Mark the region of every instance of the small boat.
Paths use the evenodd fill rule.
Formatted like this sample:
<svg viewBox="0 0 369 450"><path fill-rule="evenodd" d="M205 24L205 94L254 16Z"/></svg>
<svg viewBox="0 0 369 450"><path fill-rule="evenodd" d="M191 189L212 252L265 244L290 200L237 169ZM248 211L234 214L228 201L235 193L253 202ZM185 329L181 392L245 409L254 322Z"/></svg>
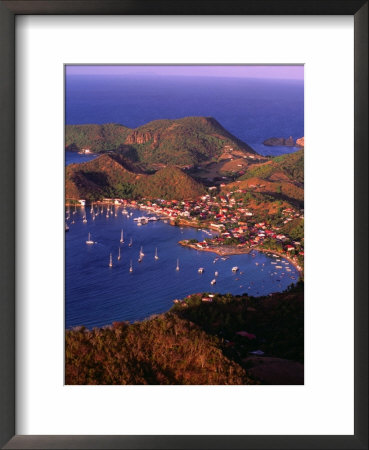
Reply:
<svg viewBox="0 0 369 450"><path fill-rule="evenodd" d="M122 243L123 245L124 242L123 229L121 231L120 243Z"/></svg>
<svg viewBox="0 0 369 450"><path fill-rule="evenodd" d="M202 274L204 272L204 268L202 267L201 266L198 270L198 273Z"/></svg>
<svg viewBox="0 0 369 450"><path fill-rule="evenodd" d="M109 218L109 213L107 211L106 216L106 218Z"/></svg>
<svg viewBox="0 0 369 450"><path fill-rule="evenodd" d="M146 254L143 253L143 248L141 245L140 252L140 257L142 257Z"/></svg>
<svg viewBox="0 0 369 450"><path fill-rule="evenodd" d="M157 260L159 259L157 252L157 247L155 250L155 254L154 259Z"/></svg>
<svg viewBox="0 0 369 450"><path fill-rule="evenodd" d="M117 256L118 262L121 258L120 246L118 249L118 258Z"/></svg>
<svg viewBox="0 0 369 450"><path fill-rule="evenodd" d="M129 272L132 273L133 272L132 259L130 262L130 267Z"/></svg>
<svg viewBox="0 0 369 450"><path fill-rule="evenodd" d="M213 263L216 263L217 262L219 258L217 256L213 261Z"/></svg>
<svg viewBox="0 0 369 450"><path fill-rule="evenodd" d="M128 246L131 247L133 242L132 243L132 238L130 238L130 242L129 242Z"/></svg>
<svg viewBox="0 0 369 450"><path fill-rule="evenodd" d="M238 266L234 266L233 268L232 266L232 272L237 272L239 270Z"/></svg>
<svg viewBox="0 0 369 450"><path fill-rule="evenodd" d="M93 211L94 213L93 204L91 204L90 212L92 215Z"/></svg>
<svg viewBox="0 0 369 450"><path fill-rule="evenodd" d="M277 265L276 268L277 269L282 269L282 266Z"/></svg>
<svg viewBox="0 0 369 450"><path fill-rule="evenodd" d="M180 270L179 263L179 259L177 259L177 262L176 271L179 271Z"/></svg>
<svg viewBox="0 0 369 450"><path fill-rule="evenodd" d="M83 223L87 223L87 219L86 216L83 216L83 221L82 219Z"/></svg>
<svg viewBox="0 0 369 450"><path fill-rule="evenodd" d="M112 253L110 253L109 267L112 267L113 266L112 257Z"/></svg>
<svg viewBox="0 0 369 450"><path fill-rule="evenodd" d="M65 231L68 232L69 231L69 227L66 223L65 225Z"/></svg>
<svg viewBox="0 0 369 450"><path fill-rule="evenodd" d="M138 223L137 221L137 226L142 226L142 224L140 220Z"/></svg>
<svg viewBox="0 0 369 450"><path fill-rule="evenodd" d="M215 271L215 275L214 273L215 277L218 277L219 274L218 271Z"/></svg>
<svg viewBox="0 0 369 450"><path fill-rule="evenodd" d="M89 231L88 236L88 241L87 239L86 244L90 244L88 245L94 244L94 241L91 240L91 236Z"/></svg>
<svg viewBox="0 0 369 450"><path fill-rule="evenodd" d="M95 214L92 214L92 220L95 220Z"/></svg>
<svg viewBox="0 0 369 450"><path fill-rule="evenodd" d="M73 215L76 214L77 210L76 209L76 205L73 212Z"/></svg>
<svg viewBox="0 0 369 450"><path fill-rule="evenodd" d="M216 284L216 279L213 279L210 284L212 285Z"/></svg>

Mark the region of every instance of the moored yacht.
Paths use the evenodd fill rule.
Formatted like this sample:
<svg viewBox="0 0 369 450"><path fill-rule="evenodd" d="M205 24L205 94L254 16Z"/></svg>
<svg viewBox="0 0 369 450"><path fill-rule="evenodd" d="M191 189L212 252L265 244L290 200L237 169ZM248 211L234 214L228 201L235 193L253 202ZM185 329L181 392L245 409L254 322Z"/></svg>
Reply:
<svg viewBox="0 0 369 450"><path fill-rule="evenodd" d="M88 236L88 241L87 239L86 244L90 244L88 245L94 244L94 241L91 240L91 235L89 231Z"/></svg>

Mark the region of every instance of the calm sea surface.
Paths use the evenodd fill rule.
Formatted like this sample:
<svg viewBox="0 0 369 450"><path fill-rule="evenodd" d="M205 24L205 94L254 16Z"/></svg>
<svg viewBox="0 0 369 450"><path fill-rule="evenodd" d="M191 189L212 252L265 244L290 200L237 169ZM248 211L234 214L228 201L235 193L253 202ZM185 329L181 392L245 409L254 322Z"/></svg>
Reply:
<svg viewBox="0 0 369 450"><path fill-rule="evenodd" d="M66 237L66 328L81 325L88 327L100 326L123 320L134 321L146 318L153 314L167 311L173 304L173 300L197 292L214 292L238 294L246 293L256 296L282 290L298 280L298 273L294 267L285 260L277 262L275 258L256 252L254 258L250 254L230 256L227 260L223 260L213 253L198 251L182 247L177 242L181 240L194 238L201 240L209 235L196 229L175 227L161 221L151 222L139 227L132 218L144 215L144 211L128 209L134 215L128 218L121 213L123 207L118 207L116 216L111 214L106 219L106 209L92 221L89 207L85 209L78 208L75 214L71 213L69 223L70 231L65 233ZM137 263L141 246L145 255L142 262ZM85 244L90 231L94 245ZM119 244L121 229L124 230L124 244ZM215 270L219 273L216 284L212 286L210 282L215 278ZM113 253L113 268L109 267L109 254ZM235 275L231 270L233 266L238 266L240 270ZM133 273L128 272L131 259L133 266ZM159 260L153 259L157 247ZM88 222L83 224L82 217L86 214ZM119 246L121 250L121 260L117 259ZM199 266L205 269L203 274L198 273ZM178 257L180 270L175 271ZM128 244L132 238L133 243L130 248ZM277 264L283 269L276 269Z"/></svg>
<svg viewBox="0 0 369 450"><path fill-rule="evenodd" d="M178 240L195 238L201 240L208 235L195 229L173 227L160 221L138 227L132 219L144 212L134 210L131 218L127 218L117 211L117 217L100 213L93 222L86 207L87 223L82 222L82 212L79 207L69 221L70 231L66 233L66 328L83 324L88 327L101 326L120 320L141 320L153 314L164 312L170 308L174 299L198 292L212 292L259 295L283 290L298 279L298 272L284 261L275 263L275 259L262 254L232 256L226 260L218 259L214 264L215 254L187 249L178 245ZM156 119L192 116L211 116L217 119L225 128L263 154L276 155L297 150L289 147L266 147L261 142L270 137L300 137L304 135L304 82L298 81L209 78L139 76L135 77L93 76L69 76L66 82L66 123L73 124L115 122L134 128ZM95 156L66 152L66 164L88 161ZM121 247L121 261L117 260L120 232L124 228L125 243ZM145 254L142 264L137 262L141 245ZM219 272L216 285L210 286L215 271ZM108 267L110 251L113 253L113 268ZM86 245L89 231L95 245ZM232 273L231 268L236 265L241 269L236 275ZM160 260L153 259L156 246ZM203 266L205 271L201 276L196 270ZM133 264L133 273L129 273L130 259ZM131 236L133 240L132 248L127 246ZM175 270L178 257L181 270ZM276 265L281 265L283 269L276 269Z"/></svg>
<svg viewBox="0 0 369 450"><path fill-rule="evenodd" d="M66 79L66 124L108 123L113 122L134 128L156 119L173 119L188 116L211 116L218 120L227 130L250 145L261 154L275 155L296 151L296 148L282 147L267 147L261 143L266 139L272 137L288 137L299 138L304 136L304 81L290 80L264 80L229 78L142 76L118 76L75 75Z"/></svg>

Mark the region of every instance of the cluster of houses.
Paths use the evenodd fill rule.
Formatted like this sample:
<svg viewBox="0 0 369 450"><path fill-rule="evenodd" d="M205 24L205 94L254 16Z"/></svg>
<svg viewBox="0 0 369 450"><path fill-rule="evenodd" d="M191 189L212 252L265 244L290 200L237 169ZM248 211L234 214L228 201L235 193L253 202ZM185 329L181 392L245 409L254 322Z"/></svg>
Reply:
<svg viewBox="0 0 369 450"><path fill-rule="evenodd" d="M205 249L214 246L230 245L242 248L251 248L267 246L266 249L284 252L288 255L298 257L299 261L303 255L303 242L297 241L282 233L281 229L292 220L303 217L303 211L291 208L286 208L281 211L279 220L270 221L267 216L263 221L258 221L255 211L251 210L247 203L242 197L234 195L247 191L223 192L217 193L210 189L209 194L203 196L196 200L183 201L158 199L154 201L146 199L137 201L133 200L114 199L113 203L145 209L164 219L168 219L171 223L210 229L217 231L216 236L208 232L209 237L195 244L200 249ZM273 249L273 243L276 244Z"/></svg>

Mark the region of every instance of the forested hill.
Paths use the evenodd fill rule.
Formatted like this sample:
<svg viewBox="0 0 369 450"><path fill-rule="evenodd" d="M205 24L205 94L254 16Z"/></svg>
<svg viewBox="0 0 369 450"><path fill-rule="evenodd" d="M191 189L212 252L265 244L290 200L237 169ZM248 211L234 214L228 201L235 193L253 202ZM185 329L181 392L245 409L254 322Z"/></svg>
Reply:
<svg viewBox="0 0 369 450"><path fill-rule="evenodd" d="M205 193L204 187L178 168L170 166L160 169L153 176L128 170L123 158L118 155L101 155L100 157L85 163L68 165L66 169L66 199L77 199L82 198L92 201L113 197L132 199L146 197L151 198L178 199L178 200L195 198Z"/></svg>
<svg viewBox="0 0 369 450"><path fill-rule="evenodd" d="M193 384L277 384L282 385L303 384L304 323L303 314L304 309L303 282L282 293L277 293L264 297L253 298L246 295L239 296L217 294L211 298L206 294L193 294L181 301L177 300L171 311L134 324L119 322L107 327L88 330L82 327L66 331L65 384L91 384ZM251 354L257 350L264 356Z"/></svg>
<svg viewBox="0 0 369 450"><path fill-rule="evenodd" d="M94 153L112 151L121 153L129 160L146 165L148 167L158 165L192 166L198 163L216 158L229 151L247 155L254 155L256 151L224 129L221 124L211 117L186 117L181 119L171 120L156 120L134 129L129 128L119 124L66 125L66 149L72 151L80 151L85 148Z"/></svg>
<svg viewBox="0 0 369 450"><path fill-rule="evenodd" d="M262 163L253 165L247 168L244 174L233 183L227 185L222 189L225 191L243 190L248 192L249 197L260 203L265 202L269 204L273 202L287 202L283 206L294 205L303 208L304 202L304 148L294 153L286 154L272 158Z"/></svg>

